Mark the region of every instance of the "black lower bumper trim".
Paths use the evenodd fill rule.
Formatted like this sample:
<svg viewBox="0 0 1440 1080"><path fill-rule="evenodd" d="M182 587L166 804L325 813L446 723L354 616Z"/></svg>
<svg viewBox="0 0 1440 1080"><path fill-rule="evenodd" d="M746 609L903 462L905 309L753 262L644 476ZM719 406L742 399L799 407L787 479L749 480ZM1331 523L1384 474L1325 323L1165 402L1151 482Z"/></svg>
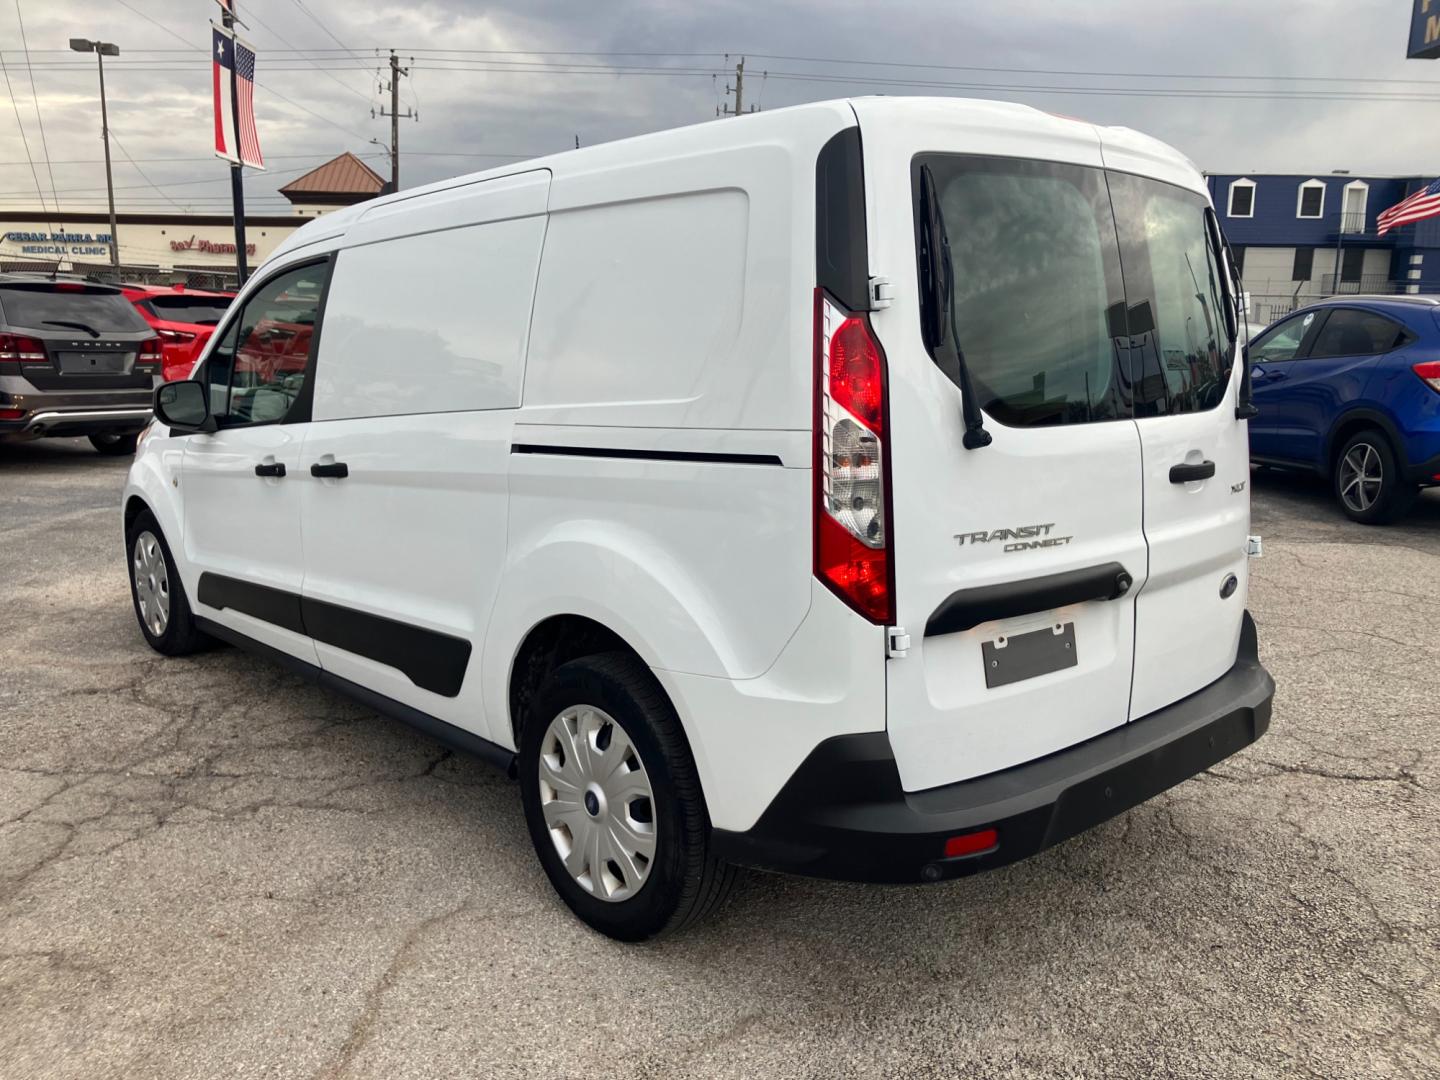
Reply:
<svg viewBox="0 0 1440 1080"><path fill-rule="evenodd" d="M1032 855L1103 822L1206 769L1257 740L1268 728L1275 683L1259 662L1255 626L1246 613L1236 663L1221 679L1167 708L1049 757L987 776L921 792L905 793L885 732L835 737L817 745L752 829L743 833L715 829L711 839L718 856L737 863L824 878L885 883L936 881L992 869ZM946 838L993 827L999 844L991 851L960 858L944 858Z"/></svg>

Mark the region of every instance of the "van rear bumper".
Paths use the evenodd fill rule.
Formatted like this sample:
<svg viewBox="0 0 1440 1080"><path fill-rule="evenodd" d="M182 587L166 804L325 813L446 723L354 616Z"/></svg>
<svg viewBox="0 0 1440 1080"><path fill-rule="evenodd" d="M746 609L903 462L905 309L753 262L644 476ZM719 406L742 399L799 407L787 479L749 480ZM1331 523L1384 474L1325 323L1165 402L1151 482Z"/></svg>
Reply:
<svg viewBox="0 0 1440 1080"><path fill-rule="evenodd" d="M885 732L828 738L813 750L750 831L712 831L712 848L720 858L744 865L830 879L883 883L940 881L999 867L1037 853L1117 815L1204 770L1257 740L1268 729L1275 683L1259 662L1255 624L1245 613L1236 664L1216 682L1162 710L1056 754L994 774L920 792L904 792ZM991 850L958 858L944 857L947 838L993 828L998 836Z"/></svg>

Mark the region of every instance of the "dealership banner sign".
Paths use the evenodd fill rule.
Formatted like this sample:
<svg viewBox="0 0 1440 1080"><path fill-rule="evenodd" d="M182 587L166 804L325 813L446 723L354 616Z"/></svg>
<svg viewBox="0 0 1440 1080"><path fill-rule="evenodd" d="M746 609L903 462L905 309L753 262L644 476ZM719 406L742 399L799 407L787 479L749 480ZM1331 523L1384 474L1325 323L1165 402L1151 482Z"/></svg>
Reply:
<svg viewBox="0 0 1440 1080"><path fill-rule="evenodd" d="M1440 57L1440 0L1412 0L1413 8L1408 53L1408 57L1429 59Z"/></svg>

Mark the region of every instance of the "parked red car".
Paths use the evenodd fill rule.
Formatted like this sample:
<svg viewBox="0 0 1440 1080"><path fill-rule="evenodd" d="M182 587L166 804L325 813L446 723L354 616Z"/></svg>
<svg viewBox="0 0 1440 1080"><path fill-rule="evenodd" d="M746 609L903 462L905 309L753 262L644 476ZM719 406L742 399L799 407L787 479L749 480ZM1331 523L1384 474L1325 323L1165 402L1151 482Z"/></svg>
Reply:
<svg viewBox="0 0 1440 1080"><path fill-rule="evenodd" d="M121 286L123 293L160 337L162 345L164 382L188 378L205 345L235 294L189 289L182 285L168 286L128 284Z"/></svg>

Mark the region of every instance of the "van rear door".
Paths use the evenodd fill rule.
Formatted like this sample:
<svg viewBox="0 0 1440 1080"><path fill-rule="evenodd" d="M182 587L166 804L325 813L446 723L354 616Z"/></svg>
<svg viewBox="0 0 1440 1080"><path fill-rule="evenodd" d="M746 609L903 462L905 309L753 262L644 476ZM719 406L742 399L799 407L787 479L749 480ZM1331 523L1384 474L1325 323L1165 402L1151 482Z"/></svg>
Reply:
<svg viewBox="0 0 1440 1080"><path fill-rule="evenodd" d="M1148 572L1143 524L1141 443L1131 411L1119 331L1125 326L1125 299L1117 240L1097 137L1090 127L1005 105L914 103L914 124L896 122L885 102L861 102L870 266L894 280L895 303L870 315L888 361L895 615L912 642L908 655L887 665L888 733L904 786L912 791L958 781L1033 760L1124 724L1128 720L1135 639L1135 594ZM917 314L923 284L917 265L920 178L928 166L953 250L955 330L993 441L980 449L964 450L956 351L927 348ZM960 146L974 153L934 152Z"/></svg>
<svg viewBox="0 0 1440 1080"><path fill-rule="evenodd" d="M1130 715L1137 719L1193 693L1223 675L1235 662L1247 590L1249 510L1249 450L1246 425L1235 418L1240 379L1230 377L1233 352L1223 314L1222 273L1204 221L1208 200L1180 171L1172 177L1163 164L1139 152L1147 143L1131 132L1102 130L1110 191L1117 224L1130 321L1127 353L1144 475L1144 529L1149 551L1149 578L1136 595L1135 670ZM1135 175L1142 170L1166 180Z"/></svg>

